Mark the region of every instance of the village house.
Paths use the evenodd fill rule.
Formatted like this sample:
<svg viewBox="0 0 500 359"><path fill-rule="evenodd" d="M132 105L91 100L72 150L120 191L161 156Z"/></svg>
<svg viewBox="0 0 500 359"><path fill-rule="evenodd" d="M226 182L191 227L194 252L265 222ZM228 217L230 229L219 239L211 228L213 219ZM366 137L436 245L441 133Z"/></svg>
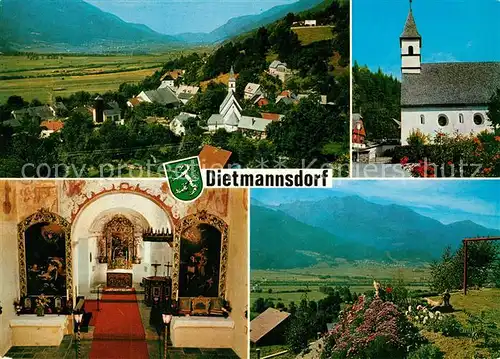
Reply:
<svg viewBox="0 0 500 359"><path fill-rule="evenodd" d="M94 124L101 124L109 120L114 122L119 125L124 125L124 120L121 114L121 109L116 101L112 101L105 103L103 98L99 95L95 100L94 106L90 109L92 113L93 119Z"/></svg>
<svg viewBox="0 0 500 359"><path fill-rule="evenodd" d="M250 326L250 340L253 345L259 346L283 344L285 341L285 333L288 326L289 318L291 314L287 312L278 310L273 308L268 308L258 316L251 321Z"/></svg>
<svg viewBox="0 0 500 359"><path fill-rule="evenodd" d="M182 85L175 89L175 93L178 99L182 104L186 104L188 102L199 92L200 88L196 86L194 86Z"/></svg>
<svg viewBox="0 0 500 359"><path fill-rule="evenodd" d="M471 133L475 134L492 129L492 124L487 115L490 98L500 86L500 62L460 62L438 63L422 63L421 59L422 37L418 31L411 7L400 39L402 80L401 85L401 144L408 145L408 137L417 130L426 135L433 137L438 133L452 134L457 133L466 135Z"/></svg>
<svg viewBox="0 0 500 359"><path fill-rule="evenodd" d="M254 100L262 95L263 95L260 84L250 83L248 83L245 88L244 93L244 99L247 100Z"/></svg>
<svg viewBox="0 0 500 359"><path fill-rule="evenodd" d="M168 72L167 74L166 74L162 77L160 86L159 87L159 88L163 88L167 87L174 88L175 86L175 81Z"/></svg>
<svg viewBox="0 0 500 359"><path fill-rule="evenodd" d="M185 135L186 130L185 129L184 123L188 120L190 119L197 118L197 115L184 112L181 112L180 114L173 119L170 123L169 127L172 132L178 136L182 136Z"/></svg>
<svg viewBox="0 0 500 359"><path fill-rule="evenodd" d="M277 60L274 60L270 65L268 70L268 74L274 77L279 78L285 84L286 80L291 74L292 73L290 69L288 69L287 64Z"/></svg>
<svg viewBox="0 0 500 359"><path fill-rule="evenodd" d="M317 21L315 20L305 20L304 23L305 26L313 26L313 27L317 25Z"/></svg>
<svg viewBox="0 0 500 359"><path fill-rule="evenodd" d="M45 138L48 137L54 133L59 132L64 126L64 122L60 121L56 121L46 120L47 121L42 121L40 125L42 129L40 136L41 138Z"/></svg>
<svg viewBox="0 0 500 359"><path fill-rule="evenodd" d="M209 145L205 145L202 149L198 156L200 163L200 167L203 169L221 169L225 167L228 163L232 155L232 152L219 148Z"/></svg>
<svg viewBox="0 0 500 359"><path fill-rule="evenodd" d="M178 107L181 103L172 89L168 87L160 88L155 90L143 91L134 99L128 101L128 105L131 107L134 107L134 103L154 103L162 105L169 107Z"/></svg>
<svg viewBox="0 0 500 359"><path fill-rule="evenodd" d="M365 141L366 133L362 116L359 114L353 114L352 117L352 140L353 148L361 148L366 146Z"/></svg>
<svg viewBox="0 0 500 359"><path fill-rule="evenodd" d="M15 120L20 121L24 119L38 119L42 121L56 118L56 113L51 107L47 105L42 105L44 106L29 107L18 110L14 110L11 112L12 116Z"/></svg>

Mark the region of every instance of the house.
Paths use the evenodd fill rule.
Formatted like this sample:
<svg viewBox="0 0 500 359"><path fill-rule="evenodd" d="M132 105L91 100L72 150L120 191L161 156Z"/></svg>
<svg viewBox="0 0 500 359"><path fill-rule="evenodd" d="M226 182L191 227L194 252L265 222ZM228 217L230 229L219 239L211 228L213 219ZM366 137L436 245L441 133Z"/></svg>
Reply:
<svg viewBox="0 0 500 359"><path fill-rule="evenodd" d="M127 106L133 108L137 106L141 103L144 102L143 99L138 97L134 97L134 98L128 100L127 102Z"/></svg>
<svg viewBox="0 0 500 359"><path fill-rule="evenodd" d="M185 130L184 123L188 120L193 118L197 118L197 115L184 112L181 112L180 114L173 119L170 123L169 127L172 132L178 136L186 135L185 134Z"/></svg>
<svg viewBox="0 0 500 359"><path fill-rule="evenodd" d="M290 313L272 308L269 308L252 320L250 324L250 340L253 345L273 345L285 343L285 332L287 328L290 315Z"/></svg>
<svg viewBox="0 0 500 359"><path fill-rule="evenodd" d="M154 103L162 105L169 107L178 107L181 103L172 89L168 87L160 88L155 90L143 91L136 97L139 102Z"/></svg>
<svg viewBox="0 0 500 359"><path fill-rule="evenodd" d="M124 125L124 120L121 114L121 109L116 101L112 101L105 103L103 98L99 95L95 100L95 104L91 109L93 120L95 124L101 124L106 121L110 120L120 125Z"/></svg>
<svg viewBox="0 0 500 359"><path fill-rule="evenodd" d="M362 116L359 114L353 114L352 117L352 140L353 148L361 148L365 147L365 141L366 133Z"/></svg>
<svg viewBox="0 0 500 359"><path fill-rule="evenodd" d="M278 78L284 83L291 73L291 69L288 69L287 64L277 60L274 60L270 65L268 71L269 75Z"/></svg>
<svg viewBox="0 0 500 359"><path fill-rule="evenodd" d="M261 89L261 85L259 84L252 83L248 83L245 88L244 93L244 99L247 100L252 100L259 96L263 95L263 93Z"/></svg>
<svg viewBox="0 0 500 359"><path fill-rule="evenodd" d="M273 113L268 113L262 112L264 113L261 113L262 118L267 120L276 121L280 121L284 116L284 115Z"/></svg>
<svg viewBox="0 0 500 359"><path fill-rule="evenodd" d="M400 39L402 80L401 85L401 143L405 146L408 142L408 137L417 130L433 138L437 133L475 134L492 130L492 124L487 114L490 98L500 86L500 62L459 62L437 63L421 63L422 37L418 31L411 6Z"/></svg>
<svg viewBox="0 0 500 359"><path fill-rule="evenodd" d="M316 26L317 24L317 20L305 20L304 23L305 26Z"/></svg>
<svg viewBox="0 0 500 359"><path fill-rule="evenodd" d="M43 138L49 137L52 133L58 132L64 127L64 123L61 121L55 121L45 120L47 121L42 121L40 125L43 129L40 136Z"/></svg>
<svg viewBox="0 0 500 359"><path fill-rule="evenodd" d="M196 86L192 86L182 85L176 89L175 93L178 99L181 103L186 104L190 100L199 92L200 88Z"/></svg>
<svg viewBox="0 0 500 359"><path fill-rule="evenodd" d="M166 73L161 79L161 84L159 87L159 88L163 88L167 87L174 88L175 86L175 82L174 78L169 74L171 73Z"/></svg>
<svg viewBox="0 0 500 359"><path fill-rule="evenodd" d="M205 145L202 149L198 156L200 163L200 167L203 169L221 169L225 167L228 163L232 154L232 152L209 145Z"/></svg>
<svg viewBox="0 0 500 359"><path fill-rule="evenodd" d="M270 102L267 98L261 95L262 96L259 96L255 103L259 108L265 106L267 106Z"/></svg>
<svg viewBox="0 0 500 359"><path fill-rule="evenodd" d="M236 84L236 78L232 67L231 70L228 85L228 93L222 104L220 106L218 114L213 114L207 121L209 131L213 132L219 129L224 129L229 132L234 132L239 130L251 135L262 138L265 134L266 127L273 121L257 117L241 116L242 108L235 96Z"/></svg>
<svg viewBox="0 0 500 359"><path fill-rule="evenodd" d="M24 119L38 119L41 121L53 119L56 117L55 111L51 107L47 105L42 106L30 107L17 110L13 110L11 113L14 119L20 121Z"/></svg>

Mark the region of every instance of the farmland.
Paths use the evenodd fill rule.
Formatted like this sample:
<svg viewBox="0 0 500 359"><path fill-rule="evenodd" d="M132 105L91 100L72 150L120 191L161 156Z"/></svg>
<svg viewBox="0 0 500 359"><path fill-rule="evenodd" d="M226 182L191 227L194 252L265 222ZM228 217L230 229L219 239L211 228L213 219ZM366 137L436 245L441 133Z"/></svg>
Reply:
<svg viewBox="0 0 500 359"><path fill-rule="evenodd" d="M252 285L258 285L262 292L251 292L251 299L252 303L259 297L271 299L275 302L282 302L286 305L293 301L298 304L304 295L304 290L310 290L307 294L308 299L317 301L325 296L318 288L328 286L349 286L352 292L362 293L373 288L372 284L374 279L387 284L401 278L410 289L428 289L429 268L425 265L418 267L409 267L404 264L396 265L379 264L370 262L366 263L344 263L334 267L322 266L307 268L279 270L252 270L251 275Z"/></svg>
<svg viewBox="0 0 500 359"><path fill-rule="evenodd" d="M97 92L101 93L112 90L117 90L120 84L124 82L137 82L152 74L163 66L165 62L182 54L182 52L173 52L162 54L140 55L103 55L99 56L77 55L73 56L61 55L42 55L30 56L26 55L12 56L0 55L0 103L4 102L9 96L18 95L29 101L36 98L44 103L51 102L55 96L67 96L75 92L84 90L93 93Z"/></svg>

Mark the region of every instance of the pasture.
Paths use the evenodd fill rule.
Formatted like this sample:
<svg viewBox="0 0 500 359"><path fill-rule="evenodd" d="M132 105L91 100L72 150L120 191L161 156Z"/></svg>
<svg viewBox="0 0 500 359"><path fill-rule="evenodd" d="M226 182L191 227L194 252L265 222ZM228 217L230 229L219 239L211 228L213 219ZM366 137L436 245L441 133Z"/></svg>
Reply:
<svg viewBox="0 0 500 359"><path fill-rule="evenodd" d="M334 36L332 30L333 26L317 26L315 27L292 27L292 29L297 35L302 45L306 46L314 42L333 39Z"/></svg>
<svg viewBox="0 0 500 359"><path fill-rule="evenodd" d="M38 55L34 56L22 55L16 56L0 55L0 103L5 102L7 98L13 95L18 95L29 101L36 98L45 103L49 103L57 96L66 96L82 90L92 93L97 92L101 93L112 90L117 90L120 84L124 82L138 82L162 68L164 63L183 54L183 51L175 51L162 54L138 55L131 54L90 56L86 55Z"/></svg>

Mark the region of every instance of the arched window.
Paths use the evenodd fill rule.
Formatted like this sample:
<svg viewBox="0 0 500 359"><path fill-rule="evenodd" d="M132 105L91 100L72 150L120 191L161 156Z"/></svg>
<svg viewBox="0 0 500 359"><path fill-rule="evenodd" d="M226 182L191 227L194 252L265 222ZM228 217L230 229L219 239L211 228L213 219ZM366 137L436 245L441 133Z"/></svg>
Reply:
<svg viewBox="0 0 500 359"><path fill-rule="evenodd" d="M480 125L484 124L484 118L480 113L476 113L473 118L474 124L479 126Z"/></svg>
<svg viewBox="0 0 500 359"><path fill-rule="evenodd" d="M463 124L464 122L464 116L461 112L459 115L459 123Z"/></svg>
<svg viewBox="0 0 500 359"><path fill-rule="evenodd" d="M422 114L420 117L420 121L423 126L425 123L425 116Z"/></svg>
<svg viewBox="0 0 500 359"><path fill-rule="evenodd" d="M448 125L449 121L447 116L443 114L440 114L438 118L438 124L442 127L444 127Z"/></svg>
<svg viewBox="0 0 500 359"><path fill-rule="evenodd" d="M413 46L409 46L408 50L409 54L409 55L413 55L414 54L414 50Z"/></svg>

